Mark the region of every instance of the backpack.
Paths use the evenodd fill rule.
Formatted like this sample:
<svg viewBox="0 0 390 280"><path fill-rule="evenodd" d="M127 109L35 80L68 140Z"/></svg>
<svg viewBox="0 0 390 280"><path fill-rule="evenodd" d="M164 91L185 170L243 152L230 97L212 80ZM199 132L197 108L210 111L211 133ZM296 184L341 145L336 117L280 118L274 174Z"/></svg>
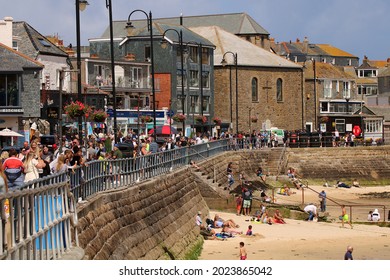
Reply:
<svg viewBox="0 0 390 280"><path fill-rule="evenodd" d="M15 172L9 172L9 170L4 170L4 172L9 182L13 183L16 179L20 177L22 173L22 169L20 167L19 170Z"/></svg>
<svg viewBox="0 0 390 280"><path fill-rule="evenodd" d="M212 219L208 218L206 218L206 224L209 225L213 226L214 225L214 221Z"/></svg>

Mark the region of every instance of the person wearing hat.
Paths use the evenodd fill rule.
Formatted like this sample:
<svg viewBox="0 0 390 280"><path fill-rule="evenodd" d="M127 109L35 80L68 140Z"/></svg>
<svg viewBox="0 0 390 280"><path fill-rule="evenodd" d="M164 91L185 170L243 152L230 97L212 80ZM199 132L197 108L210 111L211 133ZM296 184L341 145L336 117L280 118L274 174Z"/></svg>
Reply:
<svg viewBox="0 0 390 280"><path fill-rule="evenodd" d="M372 214L372 221L377 222L380 220L380 214L378 210L379 209L375 209Z"/></svg>

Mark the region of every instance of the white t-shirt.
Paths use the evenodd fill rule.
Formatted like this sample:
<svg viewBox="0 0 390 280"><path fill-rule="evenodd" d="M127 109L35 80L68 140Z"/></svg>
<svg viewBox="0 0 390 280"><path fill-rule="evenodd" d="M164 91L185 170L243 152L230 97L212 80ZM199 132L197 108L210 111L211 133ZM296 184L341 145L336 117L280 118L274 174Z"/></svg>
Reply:
<svg viewBox="0 0 390 280"><path fill-rule="evenodd" d="M307 205L304 209L304 210L306 213L311 212L315 214L317 214L317 207L314 205Z"/></svg>
<svg viewBox="0 0 390 280"><path fill-rule="evenodd" d="M199 227L202 223L202 220L200 216L198 214L196 217L196 223Z"/></svg>

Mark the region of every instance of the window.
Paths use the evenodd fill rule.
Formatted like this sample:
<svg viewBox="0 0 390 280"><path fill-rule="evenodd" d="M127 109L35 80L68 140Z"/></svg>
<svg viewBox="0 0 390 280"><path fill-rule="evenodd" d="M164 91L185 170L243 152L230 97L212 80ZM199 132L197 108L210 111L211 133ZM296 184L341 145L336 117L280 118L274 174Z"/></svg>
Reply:
<svg viewBox="0 0 390 280"><path fill-rule="evenodd" d="M324 98L331 98L332 94L332 81L330 80L324 80L324 90L323 94Z"/></svg>
<svg viewBox="0 0 390 280"><path fill-rule="evenodd" d="M133 88L140 88L142 84L142 68L138 67L131 67L130 70L130 87Z"/></svg>
<svg viewBox="0 0 390 280"><path fill-rule="evenodd" d="M327 102L321 102L321 108L320 106L321 110L321 113L325 113L329 112L329 103Z"/></svg>
<svg viewBox="0 0 390 280"><path fill-rule="evenodd" d="M283 100L283 88L282 79L279 78L277 81L277 91L276 95L277 93L276 99L277 97L277 102L282 102Z"/></svg>
<svg viewBox="0 0 390 280"><path fill-rule="evenodd" d="M18 51L18 42L17 41L13 41L12 44L12 49L16 51Z"/></svg>
<svg viewBox="0 0 390 280"><path fill-rule="evenodd" d="M189 82L190 82L189 86L192 87L197 87L199 86L199 82L198 71L196 70L190 70L189 75L190 73L190 75L189 79L190 78Z"/></svg>
<svg viewBox="0 0 390 280"><path fill-rule="evenodd" d="M190 46L189 49L189 56L190 62L197 63L198 61L198 49L199 48L195 47Z"/></svg>
<svg viewBox="0 0 390 280"><path fill-rule="evenodd" d="M343 98L350 98L351 96L350 92L351 88L351 83L349 82L343 82Z"/></svg>
<svg viewBox="0 0 390 280"><path fill-rule="evenodd" d="M45 47L51 47L50 43L46 41L42 38L38 38L39 42Z"/></svg>
<svg viewBox="0 0 390 280"><path fill-rule="evenodd" d="M203 96L203 113L207 112L207 113L209 112L209 108L210 98L209 96Z"/></svg>
<svg viewBox="0 0 390 280"><path fill-rule="evenodd" d="M210 86L210 80L209 76L210 76L208 71L203 71L202 74L202 87L205 88L209 88Z"/></svg>
<svg viewBox="0 0 390 280"><path fill-rule="evenodd" d="M341 133L345 133L345 119L336 119L335 122L336 127L335 128Z"/></svg>
<svg viewBox="0 0 390 280"><path fill-rule="evenodd" d="M185 86L187 82L186 79L186 70L184 69L182 73L181 69L177 69L177 87L182 87L182 83Z"/></svg>
<svg viewBox="0 0 390 280"><path fill-rule="evenodd" d="M383 122L381 119L371 120L366 119L365 121L365 125L364 129L365 133L382 133L382 129Z"/></svg>
<svg viewBox="0 0 390 280"><path fill-rule="evenodd" d="M252 101L256 102L257 100L258 102L258 82L257 78L252 78Z"/></svg>
<svg viewBox="0 0 390 280"><path fill-rule="evenodd" d="M210 60L209 49L207 48L202 48L202 64L210 65L208 64L210 64Z"/></svg>
<svg viewBox="0 0 390 280"><path fill-rule="evenodd" d="M0 75L0 106L12 106L10 107L20 106L19 93L19 80L17 75L15 74Z"/></svg>
<svg viewBox="0 0 390 280"><path fill-rule="evenodd" d="M145 46L145 61L146 61L150 62L151 60L151 51L150 46Z"/></svg>
<svg viewBox="0 0 390 280"><path fill-rule="evenodd" d="M190 107L191 105L190 109L190 112L193 113L200 113L199 98L199 96L192 95L191 97L190 95L190 103L191 101Z"/></svg>

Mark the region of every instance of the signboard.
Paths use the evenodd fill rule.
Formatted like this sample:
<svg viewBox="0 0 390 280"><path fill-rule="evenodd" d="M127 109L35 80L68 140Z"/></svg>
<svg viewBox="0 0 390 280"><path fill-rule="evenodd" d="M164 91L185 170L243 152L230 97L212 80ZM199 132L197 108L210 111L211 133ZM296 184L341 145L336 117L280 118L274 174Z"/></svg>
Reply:
<svg viewBox="0 0 390 280"><path fill-rule="evenodd" d="M59 108L57 107L48 107L47 110L47 118L50 119L58 119L59 117Z"/></svg>

